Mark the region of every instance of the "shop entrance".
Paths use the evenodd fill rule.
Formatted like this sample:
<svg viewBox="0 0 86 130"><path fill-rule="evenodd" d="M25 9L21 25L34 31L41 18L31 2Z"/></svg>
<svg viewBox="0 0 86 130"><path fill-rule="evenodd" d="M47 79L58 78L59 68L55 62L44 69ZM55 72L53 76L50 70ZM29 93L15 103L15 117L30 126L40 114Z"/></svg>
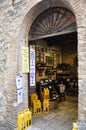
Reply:
<svg viewBox="0 0 86 130"><path fill-rule="evenodd" d="M30 43L33 45L35 45L36 55L36 82L38 82L41 80L39 79L47 78L53 80L64 80L65 84L67 84L66 86L73 84L76 86L77 86L78 77L77 72L77 29L75 16L68 10L64 8L58 7L54 7L48 9L39 15L34 21L31 27L29 34ZM76 94L75 92L71 92L74 94L74 93ZM70 84L69 82L70 80ZM33 86L35 86L34 84ZM70 91L69 89L68 91Z"/></svg>
<svg viewBox="0 0 86 130"><path fill-rule="evenodd" d="M77 62L77 29L75 16L68 10L64 8L58 7L54 7L45 11L38 16L34 21L32 25L29 33L30 37L30 43L35 46L35 68L36 72L35 74L36 78L35 82L35 86L30 86L30 90L32 94L33 93L36 92L40 101L43 102L44 98L43 91L44 93L44 88L48 88L49 90L49 96L50 110L57 109L58 109L58 104L67 101L74 101L75 98L76 105L77 107L78 91L78 85ZM60 86L62 82L65 87L65 92L61 93ZM78 118L77 116L76 114L76 118Z"/></svg>

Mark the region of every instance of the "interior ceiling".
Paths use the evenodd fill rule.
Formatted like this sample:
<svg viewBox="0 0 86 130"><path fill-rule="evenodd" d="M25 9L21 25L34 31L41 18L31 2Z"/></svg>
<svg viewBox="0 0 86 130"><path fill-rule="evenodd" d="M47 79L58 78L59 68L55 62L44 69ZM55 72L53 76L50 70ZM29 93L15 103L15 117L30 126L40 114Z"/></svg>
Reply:
<svg viewBox="0 0 86 130"><path fill-rule="evenodd" d="M61 46L65 47L65 45L68 45L73 44L77 45L77 32L72 32L74 33L70 33L57 36L45 38L42 40L45 40L47 42L48 46Z"/></svg>

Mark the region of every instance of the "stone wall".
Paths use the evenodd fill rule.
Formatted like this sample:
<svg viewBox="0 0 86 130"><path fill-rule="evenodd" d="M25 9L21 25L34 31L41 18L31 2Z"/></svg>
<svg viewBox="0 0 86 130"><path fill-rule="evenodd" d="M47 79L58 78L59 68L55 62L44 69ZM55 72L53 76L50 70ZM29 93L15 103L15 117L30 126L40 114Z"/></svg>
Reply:
<svg viewBox="0 0 86 130"><path fill-rule="evenodd" d="M65 7L69 9L75 14L76 18L78 37L78 68L79 88L79 120L81 123L80 125L86 122L86 102L85 98L81 98L86 94L86 89L85 85L86 79L86 32L86 1L84 0L70 0L72 1L66 0L60 0L62 1L56 0L52 0L48 1L44 0L14 0L12 3L12 0L3 0L1 1L0 2L0 122L4 122L5 121L9 123L11 122L14 128L15 126L16 128L17 116L17 112L27 107L28 107L28 75L26 74L22 74L21 67L21 46L24 45L28 45L28 33L31 25L33 21L37 16L40 13L51 6L61 6ZM17 103L17 97L16 84L15 79L17 75L22 75L23 77L23 81L24 99L23 103L19 105ZM84 129L85 127L83 124L84 128L81 129Z"/></svg>
<svg viewBox="0 0 86 130"><path fill-rule="evenodd" d="M5 38L6 34L5 31L5 27L2 26L5 25L5 19L4 21L5 17L5 13L3 9L2 3L0 3L0 124L5 120L3 119L7 116L5 116L6 110L6 102L4 94L5 96L4 88L5 90L5 84L6 86L5 81L6 80L5 77L6 64L6 60L7 60L5 49L6 51L6 47L5 40L6 42Z"/></svg>

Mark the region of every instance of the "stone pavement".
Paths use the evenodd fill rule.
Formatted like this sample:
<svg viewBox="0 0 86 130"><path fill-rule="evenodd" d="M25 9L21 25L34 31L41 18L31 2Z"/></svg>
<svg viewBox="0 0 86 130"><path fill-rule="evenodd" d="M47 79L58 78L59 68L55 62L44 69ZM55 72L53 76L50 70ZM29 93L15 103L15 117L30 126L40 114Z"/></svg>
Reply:
<svg viewBox="0 0 86 130"><path fill-rule="evenodd" d="M61 103L58 103L58 108L53 110L48 113L50 114L43 114L43 113L39 115L33 115L33 117L32 126L26 130L72 130L72 122L76 121L77 119L78 121L78 105L77 101L78 101L77 97L68 97L66 101L62 101Z"/></svg>
<svg viewBox="0 0 86 130"><path fill-rule="evenodd" d="M68 97L67 96L66 101L59 102L58 105L57 109L51 110L48 114L44 114L42 113L38 115L33 115L32 126L27 129L28 130L71 130L72 128L72 122L76 121L78 118L78 102L77 104L78 98L76 97ZM13 129L11 125L12 124L7 124L5 123L4 125L0 126L0 130L17 130L17 128Z"/></svg>
<svg viewBox="0 0 86 130"><path fill-rule="evenodd" d="M13 129L13 126L9 124L5 123L2 125L0 125L0 130L16 130L18 129Z"/></svg>

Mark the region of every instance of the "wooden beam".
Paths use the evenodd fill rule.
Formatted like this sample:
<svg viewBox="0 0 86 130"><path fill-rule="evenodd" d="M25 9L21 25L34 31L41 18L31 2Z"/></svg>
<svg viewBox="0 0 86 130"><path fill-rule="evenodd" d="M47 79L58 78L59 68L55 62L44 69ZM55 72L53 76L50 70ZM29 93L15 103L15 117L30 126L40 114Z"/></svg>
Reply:
<svg viewBox="0 0 86 130"><path fill-rule="evenodd" d="M52 34L45 35L43 36L39 36L34 38L30 38L29 36L29 41L32 41L45 38L56 36L67 34L75 32L78 32L76 30L70 31L72 30L68 31L65 31Z"/></svg>

